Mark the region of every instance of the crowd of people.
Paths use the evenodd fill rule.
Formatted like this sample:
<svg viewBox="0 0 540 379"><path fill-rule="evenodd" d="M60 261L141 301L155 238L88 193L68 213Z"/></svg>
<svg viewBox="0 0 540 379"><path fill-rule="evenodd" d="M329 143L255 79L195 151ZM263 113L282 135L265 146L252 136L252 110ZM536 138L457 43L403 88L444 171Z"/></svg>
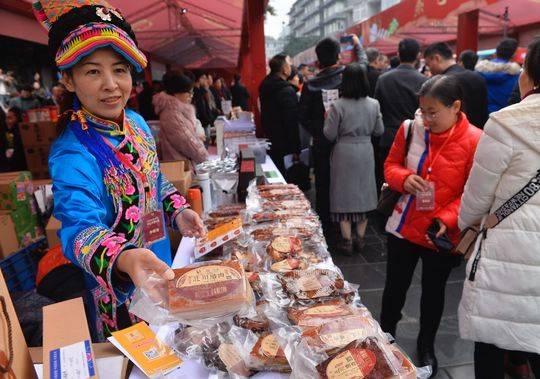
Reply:
<svg viewBox="0 0 540 379"><path fill-rule="evenodd" d="M311 139L311 154L315 180L315 205L328 241L336 251L346 255L362 254L367 221L375 218L382 183L401 194L390 216L384 219L388 254L385 286L380 317L383 330L394 336L418 260L422 261L422 285L420 327L417 343L419 365L432 365L434 377L438 368L434 345L444 308L446 282L452 270L464 259L453 250L459 244L461 231L481 221L501 207L500 226L493 225L477 239L481 242L467 265L467 277L459 312L461 337L475 341L475 372L478 379L504 378L506 358L517 367L528 362L536 376L540 378L540 322L537 316L539 273L540 219L536 211L538 204L540 148L538 115L540 75L540 39L531 44L523 68L513 60L518 45L516 39L504 38L497 47L495 59L480 60L475 52L468 50L457 56L448 43L434 43L422 51L418 41L407 38L398 43L398 56L388 60L374 48L363 49L358 40L354 40L356 62L340 65L340 44L332 38L325 38L316 45L317 71L313 77L300 79L301 89L290 80L295 71L288 56L280 54L270 59L270 71L260 87L262 125L272 144L271 157L283 171L283 157L290 154L296 159L302 147L299 136L307 132ZM525 190L528 197L519 191L530 179L532 184Z"/></svg>

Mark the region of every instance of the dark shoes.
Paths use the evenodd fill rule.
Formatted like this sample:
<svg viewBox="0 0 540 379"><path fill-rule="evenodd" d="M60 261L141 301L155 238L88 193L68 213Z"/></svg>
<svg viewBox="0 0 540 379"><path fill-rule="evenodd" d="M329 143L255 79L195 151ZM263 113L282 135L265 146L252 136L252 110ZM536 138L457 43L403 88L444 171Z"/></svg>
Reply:
<svg viewBox="0 0 540 379"><path fill-rule="evenodd" d="M352 256L353 254L353 244L352 240L343 239L339 242L338 247L338 251L342 254L348 256Z"/></svg>
<svg viewBox="0 0 540 379"><path fill-rule="evenodd" d="M365 240L362 238L358 238L358 237L353 240L353 246L354 252L359 253L361 253L363 250L365 246Z"/></svg>
<svg viewBox="0 0 540 379"><path fill-rule="evenodd" d="M434 353L434 346L432 345L424 344L419 342L417 347L418 361L418 367L432 366L432 375L429 377L432 378L436 376L438 371L438 361Z"/></svg>

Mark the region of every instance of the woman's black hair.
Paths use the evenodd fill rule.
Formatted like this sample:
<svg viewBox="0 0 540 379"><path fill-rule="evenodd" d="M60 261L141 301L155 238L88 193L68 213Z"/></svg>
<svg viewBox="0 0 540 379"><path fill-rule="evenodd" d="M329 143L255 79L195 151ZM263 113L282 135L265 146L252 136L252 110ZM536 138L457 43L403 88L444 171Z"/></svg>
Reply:
<svg viewBox="0 0 540 379"><path fill-rule="evenodd" d="M524 66L526 73L531 79L535 87L540 86L540 37L531 43L528 47L528 50L524 64Z"/></svg>
<svg viewBox="0 0 540 379"><path fill-rule="evenodd" d="M165 90L169 95L174 95L180 93L184 93L189 92L194 88L194 83L192 79L182 73L178 71L171 71L163 78L163 82Z"/></svg>
<svg viewBox="0 0 540 379"><path fill-rule="evenodd" d="M461 108L464 109L463 91L461 86L458 81L456 76L450 75L436 75L425 81L418 94L419 97L430 97L436 99L446 106L449 107L453 105L455 101L459 100L462 104Z"/></svg>
<svg viewBox="0 0 540 379"><path fill-rule="evenodd" d="M356 63L352 63L347 65L343 73L342 79L341 90L341 96L345 98L359 99L368 96L369 92L369 82L367 78L367 72L364 66L360 64Z"/></svg>
<svg viewBox="0 0 540 379"><path fill-rule="evenodd" d="M103 6L92 5L74 8L56 20L49 31L49 51L53 56L53 60L62 42L69 33L78 27L85 24L95 22L103 23L105 21L96 14L97 8L103 8ZM105 23L113 24L126 32L134 42L137 45L136 37L130 25L127 21L116 16L112 11L108 13L112 20Z"/></svg>

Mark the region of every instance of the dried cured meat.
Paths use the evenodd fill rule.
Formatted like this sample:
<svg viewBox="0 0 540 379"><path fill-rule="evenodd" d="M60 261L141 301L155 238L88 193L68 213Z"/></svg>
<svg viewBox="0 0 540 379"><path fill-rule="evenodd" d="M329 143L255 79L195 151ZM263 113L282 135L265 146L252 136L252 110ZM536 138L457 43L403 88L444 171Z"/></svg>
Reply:
<svg viewBox="0 0 540 379"><path fill-rule="evenodd" d="M277 262L273 264L272 265L270 269L271 271L279 273L283 273L298 269L302 270L307 268L307 264L305 261L298 259L291 258L287 258L287 259Z"/></svg>
<svg viewBox="0 0 540 379"><path fill-rule="evenodd" d="M287 313L289 319L292 324L304 327L310 327L319 326L335 319L353 315L370 316L369 311L365 308L360 308L351 306L341 299L336 299L325 302L308 306L292 307L288 308Z"/></svg>
<svg viewBox="0 0 540 379"><path fill-rule="evenodd" d="M169 310L174 313L186 319L199 319L230 314L240 310L250 299L251 290L248 286L243 267L237 261L212 261L192 265L174 270L175 278L169 282L168 288L169 296Z"/></svg>
<svg viewBox="0 0 540 379"><path fill-rule="evenodd" d="M283 350L272 333L266 332L261 335L250 353L251 363L249 367L260 371L269 371L290 372L290 367Z"/></svg>
<svg viewBox="0 0 540 379"><path fill-rule="evenodd" d="M367 339L354 341L338 351L316 367L319 374L322 379L383 379L394 378L398 373L397 369L391 363L387 355L376 338L365 338Z"/></svg>
<svg viewBox="0 0 540 379"><path fill-rule="evenodd" d="M256 333L267 331L269 327L269 322L262 309L267 303L266 301L262 300L257 303L256 310L258 316L251 318L241 317L237 315L234 317L234 321L237 326L250 330Z"/></svg>
<svg viewBox="0 0 540 379"><path fill-rule="evenodd" d="M282 237L277 237L271 242L267 248L267 253L276 261L281 261L287 258L296 256L301 253L302 249L302 242L297 237L285 236L280 236Z"/></svg>
<svg viewBox="0 0 540 379"><path fill-rule="evenodd" d="M314 270L291 271L282 275L280 279L284 290L290 297L296 300L317 300L340 295L340 290L344 288L344 280L337 272L325 269L312 269Z"/></svg>

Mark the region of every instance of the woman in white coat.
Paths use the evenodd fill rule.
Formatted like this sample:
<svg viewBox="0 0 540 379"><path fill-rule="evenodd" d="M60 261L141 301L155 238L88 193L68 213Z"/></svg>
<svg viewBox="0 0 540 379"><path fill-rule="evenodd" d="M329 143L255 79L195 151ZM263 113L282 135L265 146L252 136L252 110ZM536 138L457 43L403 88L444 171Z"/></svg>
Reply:
<svg viewBox="0 0 540 379"><path fill-rule="evenodd" d="M529 184L528 201L487 232L486 238L477 247L467 266L467 275L459 310L460 333L462 338L475 341L475 371L477 379L504 379L504 354L508 351L524 352L536 377L540 377L540 192L533 193L540 181ZM520 103L491 114L477 149L475 160L462 200L459 224L461 229L473 224L497 209L521 190L537 175L540 169L540 39L531 44L519 82L522 99Z"/></svg>

